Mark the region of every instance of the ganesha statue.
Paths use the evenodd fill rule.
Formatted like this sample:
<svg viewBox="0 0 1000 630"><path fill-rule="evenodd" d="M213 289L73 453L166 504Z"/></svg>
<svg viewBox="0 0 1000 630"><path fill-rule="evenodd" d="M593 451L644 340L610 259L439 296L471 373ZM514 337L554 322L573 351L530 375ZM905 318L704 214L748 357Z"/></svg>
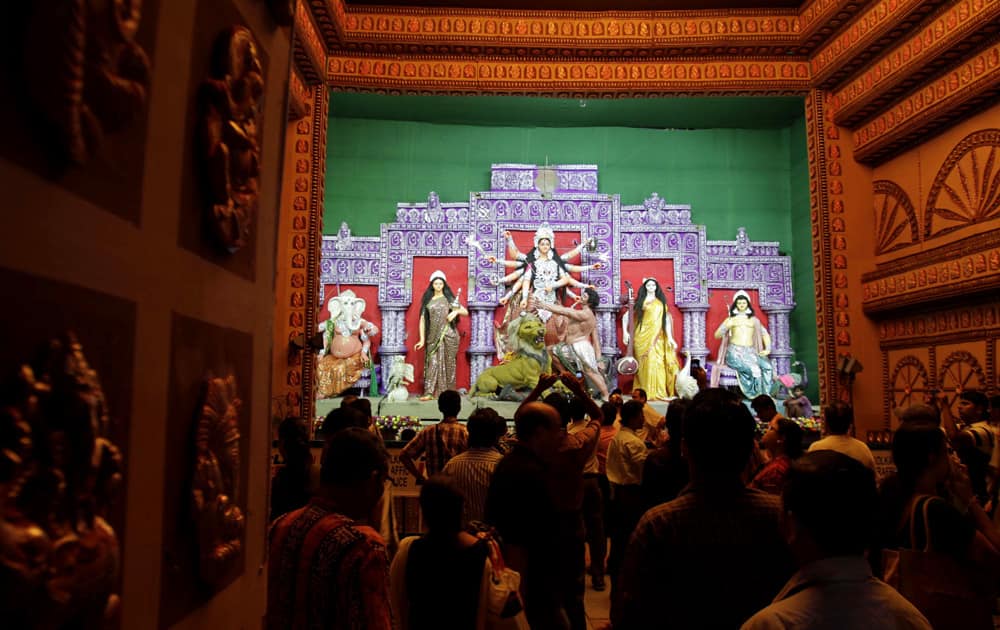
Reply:
<svg viewBox="0 0 1000 630"><path fill-rule="evenodd" d="M363 370L369 369L372 362L371 351L371 338L378 334L379 330L374 324L364 319L363 315L367 302L350 290L345 290L329 300L328 306L331 317L319 325L319 329L323 338L323 346L319 353L320 358L317 367L317 398L322 399L336 396L353 386L361 379Z"/></svg>

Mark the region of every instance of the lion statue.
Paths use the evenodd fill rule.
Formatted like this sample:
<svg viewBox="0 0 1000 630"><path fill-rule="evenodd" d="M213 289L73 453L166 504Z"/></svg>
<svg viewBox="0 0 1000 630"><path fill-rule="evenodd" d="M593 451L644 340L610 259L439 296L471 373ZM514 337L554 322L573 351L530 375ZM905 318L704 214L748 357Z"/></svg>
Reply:
<svg viewBox="0 0 1000 630"><path fill-rule="evenodd" d="M390 364L389 373L386 386L386 395L384 400L387 402L405 402L409 395L407 385L413 382L414 376L414 365L405 362L405 358L401 355L397 355L392 358Z"/></svg>
<svg viewBox="0 0 1000 630"><path fill-rule="evenodd" d="M507 328L510 347L509 358L500 364L486 369L480 374L471 393L472 396L493 396L501 389L506 391L531 390L537 385L540 375L549 371L551 367L551 360L545 348L545 325L535 314L527 314L511 321Z"/></svg>

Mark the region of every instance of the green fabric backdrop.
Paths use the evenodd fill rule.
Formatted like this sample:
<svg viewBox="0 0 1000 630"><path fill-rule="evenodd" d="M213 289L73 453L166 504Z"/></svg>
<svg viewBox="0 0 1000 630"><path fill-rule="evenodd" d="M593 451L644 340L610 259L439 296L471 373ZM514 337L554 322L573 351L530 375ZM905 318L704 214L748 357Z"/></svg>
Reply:
<svg viewBox="0 0 1000 630"><path fill-rule="evenodd" d="M337 98L332 102L328 141L324 226L327 233L334 233L345 220L355 235L378 235L380 224L394 220L397 201L425 202L429 191L437 191L442 202L468 201L470 192L489 190L491 163L598 164L600 192L621 195L622 204L639 204L654 191L670 203L691 204L693 222L706 225L708 239L734 239L737 227L745 226L751 239L781 241L781 252L792 256L794 290L798 307L790 315L790 340L797 356L810 370L809 398L819 399L815 380L817 356L809 210L808 171L804 118L800 114L768 128L663 129L616 126L537 127L426 122L427 112L422 110L418 121L337 116L337 111L358 115L384 115L384 101L364 112L354 94L349 107L339 108ZM745 119L747 99L740 99L740 113ZM523 108L534 99L516 99ZM450 114L459 121L471 118L467 115ZM489 117L488 107L477 110L481 116ZM487 99L494 107L505 100ZM777 99L786 109L788 99ZM763 105L769 99L755 99Z"/></svg>

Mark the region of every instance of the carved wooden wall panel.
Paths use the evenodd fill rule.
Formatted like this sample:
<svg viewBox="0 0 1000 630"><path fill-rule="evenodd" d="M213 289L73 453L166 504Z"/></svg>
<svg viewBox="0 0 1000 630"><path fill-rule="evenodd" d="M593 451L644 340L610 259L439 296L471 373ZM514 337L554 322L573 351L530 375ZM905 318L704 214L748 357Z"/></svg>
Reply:
<svg viewBox="0 0 1000 630"><path fill-rule="evenodd" d="M0 155L51 181L107 211L135 224L141 222L142 176L145 159L150 76L155 46L155 17L160 8L159 0L133 1L122 12L109 5L79 1L55 3L24 3L11 9L3 23L0 49L6 63L0 64Z"/></svg>
<svg viewBox="0 0 1000 630"><path fill-rule="evenodd" d="M245 516L247 509L247 489L249 457L233 457L233 452L246 454L249 442L250 410L244 410L232 417L228 408L232 400L250 401L253 387L253 335L175 313L171 323L168 422L165 438L165 461L161 580L160 628L166 628L180 620L242 574L244 565L245 532L237 526L234 508ZM225 465L219 465L220 482L228 491L225 509L214 515L201 511L192 496L201 476L195 473L196 463L200 462L199 431L207 427L213 427L215 459L225 459ZM225 521L216 523L222 531L235 538L224 545L225 563L206 566L201 562L204 543L223 544L220 539L201 540L202 529L196 522L200 514L203 518L226 517ZM219 390L225 392L226 404L214 405L206 390L211 379L231 377L234 381ZM215 502L222 508L221 500L215 496Z"/></svg>
<svg viewBox="0 0 1000 630"><path fill-rule="evenodd" d="M136 326L136 305L131 301L45 278L0 268L0 299L18 306L0 311L0 359L7 387L24 363L32 366L35 379L49 378L50 383L78 379L92 397L90 404L101 403L92 428L88 416L83 427L72 416L48 416L44 422L50 427L61 426L72 438L72 455L76 462L91 462L88 440L100 438L116 448L105 452L100 470L93 471L107 486L88 491L85 469L62 469L73 502L96 500L97 513L118 537L113 544L104 525L90 522L73 506L73 518L82 520L68 523L49 505L27 496L22 497L34 513L47 515L34 534L23 530L24 541L37 546L31 555L44 548L42 564L33 569L69 578L58 583L38 579L39 573L22 582L7 571L0 609L13 614L4 619L5 626L29 629L75 624L67 619L75 606L80 613L80 595L89 592L121 593L120 557L111 562L106 552L123 553L126 540L126 495L123 482L127 474ZM18 415L34 429L32 451L19 453L25 460L18 466L0 468L16 477L52 471L41 459L51 456L45 427L22 406ZM94 552L81 558L78 568L94 577L91 585L83 584L61 560L74 558L74 534ZM87 366L94 373L56 374L52 359L74 369L81 367L64 334L71 331L81 345ZM79 627L118 627L119 605L114 604L107 626L77 617ZM3 412L4 439L17 441L17 424L9 413ZM9 572L24 560L10 557L17 549L6 544L0 555ZM25 528L29 521L8 522L10 512L0 515L6 533L14 532L7 527ZM49 341L61 338L62 350L46 358ZM3 492L18 491L9 478L0 481ZM70 404L65 391L57 391L63 404ZM3 406L19 403L9 398L2 401ZM8 394L25 390L3 387ZM29 474L30 463L42 466ZM19 448L6 441L0 448ZM61 401L46 402L57 408ZM50 596L64 592L65 598ZM47 540L38 537L43 530Z"/></svg>
<svg viewBox="0 0 1000 630"><path fill-rule="evenodd" d="M233 253L220 246L220 239L216 236L214 222L206 216L206 184L210 177L222 177L211 170L204 157L201 135L202 119L202 107L197 96L205 79L213 75L213 66L220 40L235 27L246 28L246 23L238 10L229 2L198 2L192 44L191 68L187 93L191 95L186 114L187 126L183 140L185 162L181 176L181 209L178 228L178 245L208 261L251 281L256 277L257 229L250 229L243 239L243 244ZM264 77L268 78L269 54L258 42L256 49L259 67L264 69ZM233 157L229 161L231 168L246 171L251 165ZM256 130L258 139L264 137L265 130L261 124ZM257 142L256 151L264 150L262 142ZM276 103L268 103L267 107L282 107ZM247 194L254 189L248 183ZM261 107L257 114L266 114Z"/></svg>

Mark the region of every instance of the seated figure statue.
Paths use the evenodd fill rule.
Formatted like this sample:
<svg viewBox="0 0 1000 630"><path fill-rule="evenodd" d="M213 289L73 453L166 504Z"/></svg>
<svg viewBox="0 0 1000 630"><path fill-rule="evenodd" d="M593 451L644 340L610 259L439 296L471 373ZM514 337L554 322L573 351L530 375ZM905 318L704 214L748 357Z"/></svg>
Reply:
<svg viewBox="0 0 1000 630"><path fill-rule="evenodd" d="M340 394L357 383L362 375L362 371L371 365L370 341L379 331L375 325L362 317L367 302L350 290L346 290L329 300L330 318L319 325L323 336L323 348L319 351L320 358L317 365L317 399L330 398Z"/></svg>

